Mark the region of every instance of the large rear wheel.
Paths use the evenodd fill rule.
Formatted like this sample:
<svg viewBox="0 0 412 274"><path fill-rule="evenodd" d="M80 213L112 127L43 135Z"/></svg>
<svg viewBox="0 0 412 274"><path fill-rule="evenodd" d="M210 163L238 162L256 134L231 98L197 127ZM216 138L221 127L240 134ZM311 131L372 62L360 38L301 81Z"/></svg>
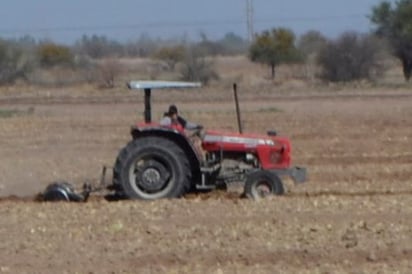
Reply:
<svg viewBox="0 0 412 274"><path fill-rule="evenodd" d="M244 191L244 195L249 198L258 199L266 197L270 195L280 195L284 194L284 188L281 179L274 173L267 171L263 170L259 170L248 175L245 184Z"/></svg>
<svg viewBox="0 0 412 274"><path fill-rule="evenodd" d="M174 198L182 196L186 191L190 189L191 177L191 173L188 160L184 152L178 145L171 141L160 137L144 137L132 141L124 148L120 152L116 161L114 172L114 183L120 187L123 193L127 198L136 199L144 199L148 200L164 198Z"/></svg>

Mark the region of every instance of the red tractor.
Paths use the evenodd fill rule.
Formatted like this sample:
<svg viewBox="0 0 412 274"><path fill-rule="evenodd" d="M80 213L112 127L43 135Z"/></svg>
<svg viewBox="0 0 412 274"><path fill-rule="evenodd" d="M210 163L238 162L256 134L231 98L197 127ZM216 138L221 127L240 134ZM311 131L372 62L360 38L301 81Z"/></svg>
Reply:
<svg viewBox="0 0 412 274"><path fill-rule="evenodd" d="M119 152L113 168L113 182L108 188L118 197L133 199L143 199L148 200L164 198L177 198L191 191L202 191L223 188L232 183L239 182L244 183L244 193L247 197L256 198L262 197L272 194L280 195L285 192L281 178L289 175L295 183L303 183L306 179L306 168L291 167L291 145L288 138L277 136L275 131L270 131L265 135L234 133L225 133L217 131L203 130L197 130L193 133L201 142L201 148L193 143L193 137L186 133L180 128L169 126L162 126L158 123L152 122L151 115L151 89L200 87L200 84L194 83L153 81L136 81L128 83L129 89L140 89L144 91L145 105L144 115L145 121L131 127L131 141ZM55 188L45 193L54 199L60 193L59 184L54 184ZM67 198L67 200L82 200L82 195L77 196L66 189L65 198L74 195L77 199ZM234 85L235 95L239 126L239 131L242 133L237 100L236 85ZM85 197L94 189L86 186Z"/></svg>
<svg viewBox="0 0 412 274"><path fill-rule="evenodd" d="M120 152L115 163L113 177L113 189L119 194L128 198L137 199L175 198L193 190L208 190L226 186L234 182L245 182L244 191L246 196L256 198L270 194L282 195L285 191L280 177L289 176L297 183L305 182L306 177L306 169L297 167L291 167L291 144L287 138L277 136L275 132L269 132L265 135L234 133L224 133L217 131L202 130L193 133L200 137L202 150L193 143L192 139L179 128L162 126L151 121L151 107L150 100L152 88L181 88L196 87L200 84L173 82L130 82L127 86L131 89L142 89L145 93L145 122L132 127L131 131L132 139Z"/></svg>

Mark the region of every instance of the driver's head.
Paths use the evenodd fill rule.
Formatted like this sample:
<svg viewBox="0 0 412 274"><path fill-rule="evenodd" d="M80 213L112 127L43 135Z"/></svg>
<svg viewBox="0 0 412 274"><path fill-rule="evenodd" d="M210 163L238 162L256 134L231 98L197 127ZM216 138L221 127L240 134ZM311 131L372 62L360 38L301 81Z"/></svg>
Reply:
<svg viewBox="0 0 412 274"><path fill-rule="evenodd" d="M176 106L174 105L170 105L169 108L168 113L170 117L172 117L176 115L177 117L178 113L178 110Z"/></svg>

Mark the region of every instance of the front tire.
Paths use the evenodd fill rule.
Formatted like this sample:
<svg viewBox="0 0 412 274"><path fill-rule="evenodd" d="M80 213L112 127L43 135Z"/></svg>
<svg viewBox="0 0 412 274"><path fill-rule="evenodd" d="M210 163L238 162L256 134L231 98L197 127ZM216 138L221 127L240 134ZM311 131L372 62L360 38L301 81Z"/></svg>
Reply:
<svg viewBox="0 0 412 274"><path fill-rule="evenodd" d="M280 178L274 173L267 171L263 170L259 170L248 175L245 184L244 191L244 195L248 198L255 199L255 200L259 199L264 198L270 195L284 195L284 189L283 184Z"/></svg>
<svg viewBox="0 0 412 274"><path fill-rule="evenodd" d="M119 186L126 198L151 200L165 198L176 198L181 196L190 189L191 179L191 174L188 160L184 152L176 143L161 137L149 137L134 139L124 148L120 152L115 165L114 172L115 184Z"/></svg>

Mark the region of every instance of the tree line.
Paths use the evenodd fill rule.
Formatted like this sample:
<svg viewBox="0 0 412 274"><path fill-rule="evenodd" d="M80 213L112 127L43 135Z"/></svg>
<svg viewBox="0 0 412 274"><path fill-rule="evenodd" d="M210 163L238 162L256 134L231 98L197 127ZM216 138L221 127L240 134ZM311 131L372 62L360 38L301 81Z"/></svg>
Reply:
<svg viewBox="0 0 412 274"><path fill-rule="evenodd" d="M217 74L212 70L211 63L206 57L221 55L235 55L244 54L247 50L249 43L241 37L233 33L227 33L223 38L216 40L209 39L205 34L201 34L201 39L193 43L183 38L174 40L153 39L147 35L143 35L134 42L121 43L103 36L93 35L89 36L85 35L72 46L62 45L49 40L38 41L32 37L28 36L13 40L0 39L0 84L11 84L20 79L27 80L33 71L39 69L53 69L57 67L65 67L78 70L88 69L92 67L100 69L100 72L112 79L115 71L120 66L113 60L121 57L132 58L141 57L157 60L165 64L165 69L173 71L177 63L183 63L180 69L183 80L199 80L205 82L217 78ZM106 84L114 81L105 79ZM112 59L107 62L103 59Z"/></svg>
<svg viewBox="0 0 412 274"><path fill-rule="evenodd" d="M19 79L28 80L28 75L35 69L52 69L56 67L67 67L86 70L96 66L96 60L111 58L111 61L99 62L100 69L105 78L105 85L112 86L115 72L119 67L113 59L123 57L140 57L151 58L164 64L164 69L174 71L179 63L179 73L182 80L209 82L218 76L209 57L225 55L247 55L252 62L262 63L270 68L270 76L276 78L276 68L282 63L313 63L321 69L317 76L324 80L335 82L378 78L385 70L384 59L388 53L399 59L402 66L405 79L410 80L412 72L412 0L400 0L393 4L385 1L373 7L369 18L374 27L374 32L365 34L350 32L344 33L333 39L328 38L316 31L310 31L298 37L289 29L280 27L264 31L255 35L255 39L250 43L234 33L229 33L219 40L211 40L203 33L198 42L191 42L184 38L173 40L154 39L145 34L135 41L123 43L98 35L84 36L71 46L62 45L49 41L38 41L31 37L27 36L14 40L0 40L0 84L11 84Z"/></svg>

